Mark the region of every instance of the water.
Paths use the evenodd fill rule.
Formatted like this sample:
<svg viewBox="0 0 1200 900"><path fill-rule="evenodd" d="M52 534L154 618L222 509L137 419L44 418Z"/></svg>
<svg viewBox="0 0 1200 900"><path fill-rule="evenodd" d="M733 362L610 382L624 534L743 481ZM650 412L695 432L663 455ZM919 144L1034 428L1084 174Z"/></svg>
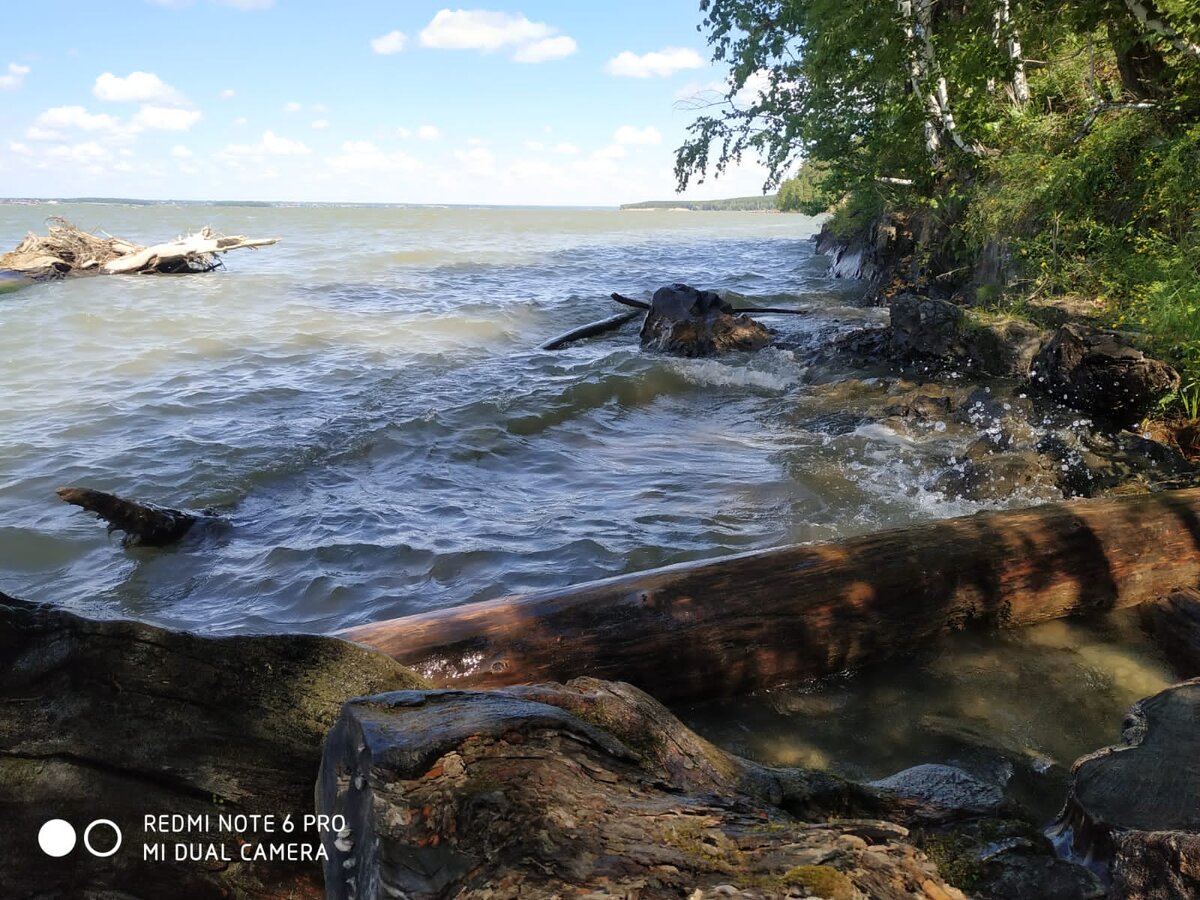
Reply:
<svg viewBox="0 0 1200 900"><path fill-rule="evenodd" d="M801 216L588 210L49 206L0 206L0 246L8 248L52 214L148 244L208 224L223 232L284 238L275 248L230 254L226 271L187 277L90 278L30 287L0 298L0 590L98 616L123 616L212 634L334 629L460 603L789 542L825 539L975 511L980 504L948 500L929 485L976 432L936 421L923 433L901 434L866 413L886 401L886 382L811 357L837 332L880 321L881 312L857 306L860 285L832 280L809 242L815 221ZM813 315L771 318L786 348L713 360L670 360L638 353L635 328L552 353L533 349L546 338L614 312L610 291L641 297L675 279L737 295L747 304L812 308ZM53 496L61 485L83 485L169 505L218 509L230 528L169 551L125 550L89 517ZM839 710L845 689L861 701L860 712L821 719L832 731L821 753L873 774L921 760L905 754L856 758L851 737L883 705L866 675L843 686L817 685ZM752 705L721 713L742 729L723 738L751 754L786 762L768 746L794 744L795 720L766 717ZM898 681L887 696L943 696L958 719L943 679ZM1117 721L1130 697L1122 692L1090 706L1096 716ZM1093 730L1053 752L1060 765L1097 738ZM1026 653L1021 664L1053 675L1053 665ZM1000 652L981 645L960 651L973 659ZM1075 697L1079 686L1059 678L1052 689ZM1054 497L1017 495L1010 505Z"/></svg>

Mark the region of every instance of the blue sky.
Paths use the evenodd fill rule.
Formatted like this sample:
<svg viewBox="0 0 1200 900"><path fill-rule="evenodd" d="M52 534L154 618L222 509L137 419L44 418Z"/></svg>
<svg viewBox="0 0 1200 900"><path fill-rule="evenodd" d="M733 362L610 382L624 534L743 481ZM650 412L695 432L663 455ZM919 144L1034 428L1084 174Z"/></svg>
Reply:
<svg viewBox="0 0 1200 900"><path fill-rule="evenodd" d="M710 65L696 0L588 0L457 6L434 2L364 2L328 0L112 0L108 2L8 3L0 43L0 196L128 196L161 199L239 199L445 203L614 204L674 196L673 155L694 115L685 99L722 85L726 70ZM687 192L697 198L759 193L765 177L757 165L749 164Z"/></svg>

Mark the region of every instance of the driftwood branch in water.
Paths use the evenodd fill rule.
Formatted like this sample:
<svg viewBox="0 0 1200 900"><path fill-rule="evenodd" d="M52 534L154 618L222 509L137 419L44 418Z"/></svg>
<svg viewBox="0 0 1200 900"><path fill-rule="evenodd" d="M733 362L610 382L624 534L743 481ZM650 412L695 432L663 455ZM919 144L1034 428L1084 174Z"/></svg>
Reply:
<svg viewBox="0 0 1200 900"><path fill-rule="evenodd" d="M567 344L577 340L597 336L612 331L636 317L639 313L624 313L585 325L567 332L543 343L538 349L545 350L556 350Z"/></svg>
<svg viewBox="0 0 1200 900"><path fill-rule="evenodd" d="M755 308L749 307L747 308L736 308L731 311L735 314L775 314L798 315L811 315L811 309L793 309L766 307ZM613 292L609 297L617 303L643 310L650 310L651 304L638 300Z"/></svg>
<svg viewBox="0 0 1200 900"><path fill-rule="evenodd" d="M46 279L81 273L125 274L136 273L183 273L208 271L220 265L220 255L234 249L263 247L277 243L277 238L249 238L242 236L222 236L205 227L197 234L146 248L117 237L87 233L63 218L51 218L47 235L29 235L13 250L0 256L0 271L12 271L37 279Z"/></svg>
<svg viewBox="0 0 1200 900"><path fill-rule="evenodd" d="M94 513L109 524L109 531L118 530L125 532L123 543L127 546L146 546L159 547L171 544L183 538L203 516L178 510L130 500L108 493L81 487L63 487L56 491L59 499Z"/></svg>
<svg viewBox="0 0 1200 900"><path fill-rule="evenodd" d="M342 636L382 650L442 686L491 687L589 676L633 682L660 699L684 700L739 693L838 671L919 649L939 634L973 625L1014 626L1143 603L1182 585L1200 584L1200 488L1141 496L1046 505L1026 510L993 512L819 544L786 547L673 566L535 594L511 596L349 629Z"/></svg>

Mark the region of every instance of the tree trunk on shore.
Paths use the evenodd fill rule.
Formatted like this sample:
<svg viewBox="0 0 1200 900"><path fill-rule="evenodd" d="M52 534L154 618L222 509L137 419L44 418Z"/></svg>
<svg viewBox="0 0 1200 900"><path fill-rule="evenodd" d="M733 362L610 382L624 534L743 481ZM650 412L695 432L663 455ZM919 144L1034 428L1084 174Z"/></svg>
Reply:
<svg viewBox="0 0 1200 900"><path fill-rule="evenodd" d="M1200 584L1200 488L1133 497L1054 504L1024 510L994 512L820 544L784 547L627 575L554 591L514 596L348 629L341 636L382 650L442 686L490 687L588 676L632 682L662 700L682 701L739 693L839 671L919 649L938 634L972 626L1009 627L1140 604L1180 587Z"/></svg>
<svg viewBox="0 0 1200 900"><path fill-rule="evenodd" d="M574 896L653 897L804 897L950 900L964 895L943 881L935 866L906 842L907 828L873 818L886 804L900 802L857 787L857 798L836 787L839 779L816 773L767 769L729 755L693 734L653 699L627 685L581 679L568 685L543 685L492 692L406 691L351 701L327 739L317 789L317 812L347 818L343 833L325 835L328 898L544 898ZM864 816L872 818L809 824L796 816Z"/></svg>

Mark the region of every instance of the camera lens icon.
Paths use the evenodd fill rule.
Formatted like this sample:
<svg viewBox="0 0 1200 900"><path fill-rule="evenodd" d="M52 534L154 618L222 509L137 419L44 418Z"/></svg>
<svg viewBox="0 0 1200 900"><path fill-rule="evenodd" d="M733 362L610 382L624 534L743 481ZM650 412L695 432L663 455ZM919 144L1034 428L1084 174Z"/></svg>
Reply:
<svg viewBox="0 0 1200 900"><path fill-rule="evenodd" d="M120 848L123 838L122 832L115 822L109 819L98 819L91 822L85 829L83 835L83 845L92 856L99 858L106 858L114 855ZM38 842L41 849L47 856L58 858L65 857L74 849L78 839L76 829L64 819L50 819L42 825L38 833ZM93 843L93 833L100 829L97 835L102 841L107 831L112 831L112 845L106 849L98 849ZM102 847L108 842L103 840Z"/></svg>

